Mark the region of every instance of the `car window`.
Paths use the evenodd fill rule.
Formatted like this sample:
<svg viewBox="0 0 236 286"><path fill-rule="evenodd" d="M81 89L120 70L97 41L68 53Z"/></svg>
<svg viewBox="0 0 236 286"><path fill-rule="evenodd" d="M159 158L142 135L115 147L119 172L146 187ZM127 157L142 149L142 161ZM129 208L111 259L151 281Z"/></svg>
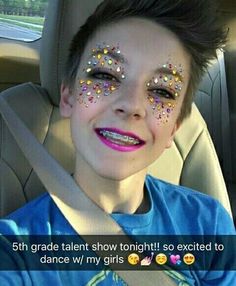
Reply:
<svg viewBox="0 0 236 286"><path fill-rule="evenodd" d="M41 37L45 15L46 7L47 9L48 0L0 0L0 37L5 38L12 39L29 42L39 39Z"/></svg>

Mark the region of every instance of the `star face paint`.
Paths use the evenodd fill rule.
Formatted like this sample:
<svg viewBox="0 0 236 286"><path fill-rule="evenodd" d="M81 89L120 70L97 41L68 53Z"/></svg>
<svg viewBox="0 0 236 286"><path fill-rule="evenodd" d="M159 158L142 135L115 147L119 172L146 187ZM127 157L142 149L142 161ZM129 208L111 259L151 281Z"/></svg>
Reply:
<svg viewBox="0 0 236 286"><path fill-rule="evenodd" d="M95 103L104 96L108 96L115 92L120 86L120 81L126 78L122 64L124 61L120 51L119 45L113 46L107 45L104 41L103 45L97 44L96 48L92 49L92 53L87 62L87 66L83 70L83 71L88 79L78 79L77 91L77 100L87 108L91 103Z"/></svg>
<svg viewBox="0 0 236 286"><path fill-rule="evenodd" d="M158 123L167 123L169 118L175 107L174 101L178 98L182 89L183 83L183 70L181 65L177 66L172 64L170 59L168 62L159 67L159 75L153 78L145 84L148 91L148 96L147 98L152 110L153 115L158 119Z"/></svg>

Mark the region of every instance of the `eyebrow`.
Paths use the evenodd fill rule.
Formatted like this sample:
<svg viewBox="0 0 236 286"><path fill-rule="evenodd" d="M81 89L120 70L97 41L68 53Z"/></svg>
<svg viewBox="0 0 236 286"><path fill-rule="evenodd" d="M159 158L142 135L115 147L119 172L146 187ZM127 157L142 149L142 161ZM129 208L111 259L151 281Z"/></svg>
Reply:
<svg viewBox="0 0 236 286"><path fill-rule="evenodd" d="M172 69L165 67L160 67L162 68L158 68L153 72L156 73L161 73L174 76L176 77L180 77L179 78L182 83L184 83L183 76L179 73L177 69ZM175 71L175 73L172 72Z"/></svg>
<svg viewBox="0 0 236 286"><path fill-rule="evenodd" d="M118 62L118 61L122 63L128 64L128 60L126 59L122 53L117 53L117 52L112 50L112 49L108 47L106 47L102 48L96 49L96 51L91 53L90 57L91 57L95 55L101 54L105 56L108 56L112 58L116 61ZM104 49L107 49L107 53L105 55L104 53Z"/></svg>
<svg viewBox="0 0 236 286"><path fill-rule="evenodd" d="M99 54L100 54L111 57L112 58L117 61L119 61L122 63L128 64L128 61L122 53L118 53L113 50L109 47L105 47L103 48L99 48L95 50L97 51L92 52L90 56L91 57L95 55L95 56ZM177 69L173 69L177 72L174 75L173 71L174 70L166 67L165 67L160 67L162 68L158 68L153 72L156 73L161 73L178 77L182 83L184 83L183 76L179 73ZM104 53L104 49L107 49L107 53L105 55Z"/></svg>

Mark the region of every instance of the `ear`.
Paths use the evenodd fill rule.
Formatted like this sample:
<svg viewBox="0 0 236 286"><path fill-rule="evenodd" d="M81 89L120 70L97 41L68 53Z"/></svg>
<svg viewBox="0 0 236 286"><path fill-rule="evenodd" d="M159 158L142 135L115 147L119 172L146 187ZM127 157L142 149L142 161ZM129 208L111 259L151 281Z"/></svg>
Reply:
<svg viewBox="0 0 236 286"><path fill-rule="evenodd" d="M62 116L68 118L71 116L73 109L73 107L75 103L75 97L68 86L67 86L62 83L61 88L60 108L61 117Z"/></svg>
<svg viewBox="0 0 236 286"><path fill-rule="evenodd" d="M166 149L170 148L172 146L172 142L173 142L176 131L178 130L181 124L177 122L176 122L173 129L170 137L169 140L168 140L166 145Z"/></svg>

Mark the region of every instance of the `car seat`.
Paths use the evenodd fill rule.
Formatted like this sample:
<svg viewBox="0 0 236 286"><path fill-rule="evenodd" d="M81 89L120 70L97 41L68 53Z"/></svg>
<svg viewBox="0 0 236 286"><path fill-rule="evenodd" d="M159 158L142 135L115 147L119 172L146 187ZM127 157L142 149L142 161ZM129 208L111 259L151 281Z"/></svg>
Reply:
<svg viewBox="0 0 236 286"><path fill-rule="evenodd" d="M1 94L25 123L26 125L37 138L68 172L72 173L74 165L74 151L70 137L69 126L69 121L60 117L59 109L60 87L65 60L67 56L69 44L74 34L101 0L86 1L76 0L70 1L62 0L49 1L48 11L42 38L40 64L41 86L28 83L8 89ZM217 156L205 123L197 108L194 104L191 116L186 120L176 134L173 146L164 153L149 169L149 173L166 181L187 186L217 198L231 214L231 210L227 192ZM34 171L25 158L2 119L0 120L0 215L5 216L39 195L45 190Z"/></svg>
<svg viewBox="0 0 236 286"><path fill-rule="evenodd" d="M229 40L225 49L225 62L227 83L229 99L230 126L231 130L231 150L233 151L235 149L236 141L236 98L235 94L236 90L236 83L235 78L236 74L235 70L236 62L236 0L226 0L222 2L222 18L224 23L229 30ZM236 152L232 152L232 178L227 182L227 186L229 191L232 204L233 208L235 211L235 223L236 221Z"/></svg>

